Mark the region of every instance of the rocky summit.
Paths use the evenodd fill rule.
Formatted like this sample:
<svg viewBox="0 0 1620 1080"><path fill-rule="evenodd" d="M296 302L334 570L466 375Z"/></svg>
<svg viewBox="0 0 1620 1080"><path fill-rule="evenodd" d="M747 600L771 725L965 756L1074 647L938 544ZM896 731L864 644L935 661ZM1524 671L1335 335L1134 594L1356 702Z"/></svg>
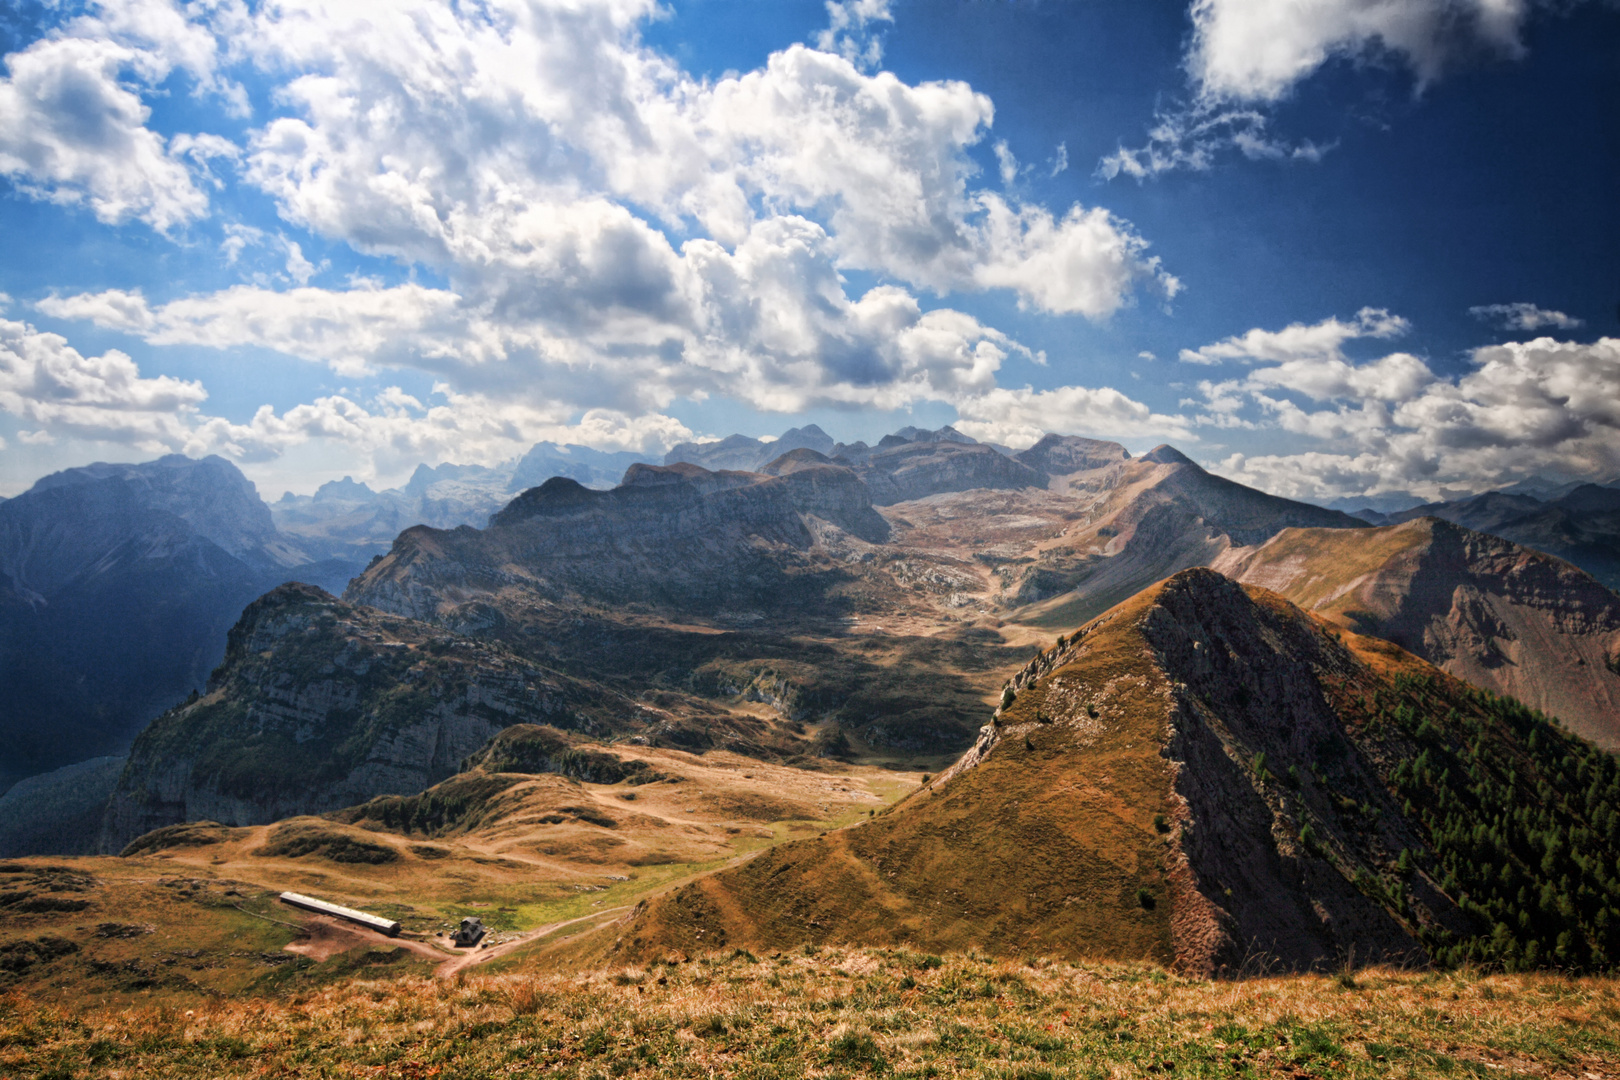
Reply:
<svg viewBox="0 0 1620 1080"><path fill-rule="evenodd" d="M227 630L250 600L284 580L303 579L339 588L362 565L318 560L277 530L264 503L240 471L222 458L191 459L176 455L139 465L94 465L45 476L27 492L0 505L0 710L0 784L94 756L123 753L146 722L202 683L222 654Z"/></svg>

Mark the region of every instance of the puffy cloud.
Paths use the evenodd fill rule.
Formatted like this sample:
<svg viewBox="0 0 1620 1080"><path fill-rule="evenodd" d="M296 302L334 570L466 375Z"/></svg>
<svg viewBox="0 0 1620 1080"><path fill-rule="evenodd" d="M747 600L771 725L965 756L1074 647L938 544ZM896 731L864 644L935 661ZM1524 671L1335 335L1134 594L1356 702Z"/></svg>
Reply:
<svg viewBox="0 0 1620 1080"><path fill-rule="evenodd" d="M1588 344L1543 338L1476 349L1470 370L1455 380L1440 377L1415 356L1399 353L1356 366L1336 357L1295 358L1250 372L1244 379L1202 385L1203 396L1212 417L1233 417L1251 405L1274 426L1334 447L1297 454L1229 457L1220 467L1229 476L1281 494L1317 498L1409 491L1437 498L1457 489L1484 490L1533 474L1605 479L1620 472L1620 339L1607 338Z"/></svg>
<svg viewBox="0 0 1620 1080"><path fill-rule="evenodd" d="M1158 258L1145 256L1146 244L1106 210L1075 207L1059 222L1044 208L1026 205L1014 209L995 195L985 194L978 199L984 212L984 257L975 265L974 276L980 285L1008 287L1018 293L1021 304L1056 313L1078 313L1094 319L1111 315L1123 305L1139 283L1147 283L1171 299L1181 290L1180 281L1161 269Z"/></svg>
<svg viewBox="0 0 1620 1080"><path fill-rule="evenodd" d="M1342 346L1348 341L1361 338L1388 338L1402 335L1410 329L1408 321L1385 310L1367 307L1360 310L1352 321L1346 322L1332 317L1315 324L1292 324L1280 331L1269 331L1257 328L1198 349L1182 349L1179 355L1181 361L1199 364L1215 364L1233 360L1278 362L1296 359L1323 359L1342 360Z"/></svg>
<svg viewBox="0 0 1620 1080"><path fill-rule="evenodd" d="M1411 68L1421 84L1434 80L1457 54L1481 48L1516 57L1523 51L1519 33L1531 7L1529 0L1194 0L1191 10L1194 32L1187 65L1200 93L1208 97L1273 103L1335 56L1357 58L1376 51L1396 55Z"/></svg>
<svg viewBox="0 0 1620 1080"><path fill-rule="evenodd" d="M796 46L773 55L762 70L700 84L634 42L633 26L649 5L505 4L498 32L482 12L425 2L378 11L287 3L260 15L251 42L266 65L321 71L296 77L281 92L298 114L275 119L258 134L247 160L247 177L275 197L288 219L371 252L434 263L457 274L545 257L542 235L516 242L507 226L528 214L575 217L591 202L648 207L672 223L695 222L723 246L741 243L756 223L789 213L822 223L838 261L938 293L1008 287L1040 309L1105 318L1141 287L1173 293L1176 286L1129 225L1102 211L1073 206L1062 218L969 187L978 169L967 150L981 140L994 114L989 100L961 82L906 84L889 73L865 74L845 58ZM1042 271L1055 263L1066 271L1052 285Z"/></svg>
<svg viewBox="0 0 1620 1080"><path fill-rule="evenodd" d="M200 383L167 377L143 378L131 357L114 349L96 357L84 357L59 335L40 332L27 323L0 319L0 409L38 427L33 434L36 440L59 434L129 444L148 451L173 448L185 441L187 418L207 396Z"/></svg>
<svg viewBox="0 0 1620 1080"><path fill-rule="evenodd" d="M950 308L925 312L915 297L897 286L878 286L857 299L846 296L824 229L802 218L782 217L758 223L733 252L710 240L689 240L678 254L656 233L631 230L631 248L642 265L641 281L592 269L599 259L611 267L625 246L580 242L562 273L512 274L500 293L474 303L457 293L410 284L387 288L269 290L245 285L152 307L141 294L115 291L42 300L38 307L55 317L85 319L162 344L268 348L358 374L380 367L409 367L433 373L460 389L522 400L594 404L633 412L661 409L678 395L724 394L761 410L791 412L817 405L848 404L896 409L916 400L951 400L991 388L1000 365L1012 352L1039 359L998 331ZM563 227L540 215L547 228Z"/></svg>
<svg viewBox="0 0 1620 1080"><path fill-rule="evenodd" d="M1048 208L984 186L974 155L993 123L992 103L963 82L906 83L889 73L867 71L875 30L890 21L887 0L839 0L828 5L832 52L793 45L753 71L700 82L638 40L639 25L659 12L655 0L497 0L475 5L426 0L376 5L294 0L250 6L227 0L180 7L168 0L136 0L65 25L45 45L114 51L150 73L125 86L115 66L99 69L125 108L126 128L170 169L168 197L189 199L181 209L141 211L155 222L181 223L207 211L205 188L227 174L269 196L284 222L366 253L429 269L439 286L366 284L323 289L303 239L227 221L221 251L227 264L253 262L252 284L155 303L127 289L45 299L38 309L169 345L267 349L326 364L348 377L405 367L429 373L444 386L431 408L330 397L241 425L193 416L191 434L240 455L273 453L303 437L346 441L354 446L437 445L437 416L457 434L443 443L459 456L497 453L505 437L552 438L574 423L593 440L662 438L668 404L683 396L723 395L760 410L790 412L818 405L899 408L918 401L984 402L1008 356L1041 360L1002 332L923 296L1006 289L1026 308L1103 320L1144 294L1172 298L1181 287L1130 224L1097 207ZM166 145L146 128L141 96L177 67L230 101L232 64L251 65L270 86L271 112L240 147L213 135L179 136ZM858 292L846 288L844 270L869 271L881 283ZM1098 415L1126 416L1101 390Z"/></svg>
<svg viewBox="0 0 1620 1080"><path fill-rule="evenodd" d="M1129 439L1158 438L1184 440L1196 439L1186 418L1153 413L1149 407L1113 389L1069 386L1046 390L997 388L956 403L960 419L953 425L972 437L1020 448L1031 445L1047 432L1085 435L1091 437Z"/></svg>
<svg viewBox="0 0 1620 1080"><path fill-rule="evenodd" d="M136 91L120 81L120 72L149 60L142 53L111 41L72 37L43 40L5 58L10 76L0 82L0 173L12 178L26 193L60 203L87 203L99 220L115 224L134 216L165 232L204 215L208 197L196 187L186 167L172 156L164 139L145 126L149 111Z"/></svg>
<svg viewBox="0 0 1620 1080"><path fill-rule="evenodd" d="M342 374L363 374L374 362L428 367L434 359L476 362L499 348L477 338L453 293L408 284L388 289L364 288L336 291L308 287L279 291L243 285L212 294L184 297L153 309L139 292L113 291L43 299L38 308L54 317L89 320L105 328L130 332L159 345L197 345L218 348L258 346L329 364Z"/></svg>
<svg viewBox="0 0 1620 1080"><path fill-rule="evenodd" d="M82 355L62 337L21 322L0 319L0 409L33 426L19 437L34 443L63 438L131 446L144 452L222 453L242 462L266 461L305 444L322 443L341 449L348 470L367 477L396 473L424 460L499 461L521 453L539 439L652 452L692 437L692 432L674 418L652 412L634 414L608 409L578 411L559 403L456 391L442 383L434 387L434 401L426 404L392 386L367 403L342 395L325 396L278 413L264 405L244 424L202 412L207 393L200 383L166 376L145 377L131 357L114 349L94 358Z"/></svg>
<svg viewBox="0 0 1620 1080"><path fill-rule="evenodd" d="M38 301L35 306L47 315L60 319L88 321L103 328L138 334L143 334L153 329L155 320L146 299L139 290L131 291L113 289L99 293L79 294L65 297L53 296Z"/></svg>
<svg viewBox="0 0 1620 1080"><path fill-rule="evenodd" d="M1545 328L1567 330L1584 326L1584 321L1559 311L1540 308L1532 303L1519 302L1508 304L1496 304L1471 307L1468 312L1476 318L1494 323L1504 329L1531 332Z"/></svg>

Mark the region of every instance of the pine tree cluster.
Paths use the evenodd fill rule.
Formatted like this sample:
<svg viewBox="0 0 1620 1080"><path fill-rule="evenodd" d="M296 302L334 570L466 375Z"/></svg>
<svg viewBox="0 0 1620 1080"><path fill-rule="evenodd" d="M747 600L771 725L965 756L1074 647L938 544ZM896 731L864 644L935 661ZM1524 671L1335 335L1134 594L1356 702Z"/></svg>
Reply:
<svg viewBox="0 0 1620 1080"><path fill-rule="evenodd" d="M1427 835L1428 852L1402 851L1398 866L1407 873L1421 866L1478 922L1482 930L1471 938L1431 929L1425 942L1442 964L1470 963L1516 970L1551 966L1578 971L1611 969L1620 958L1620 768L1612 755L1561 729L1555 722L1511 699L1480 691L1442 690L1433 679L1402 676L1371 702L1369 734L1393 728L1412 742L1418 753L1397 763L1390 779L1407 817Z"/></svg>

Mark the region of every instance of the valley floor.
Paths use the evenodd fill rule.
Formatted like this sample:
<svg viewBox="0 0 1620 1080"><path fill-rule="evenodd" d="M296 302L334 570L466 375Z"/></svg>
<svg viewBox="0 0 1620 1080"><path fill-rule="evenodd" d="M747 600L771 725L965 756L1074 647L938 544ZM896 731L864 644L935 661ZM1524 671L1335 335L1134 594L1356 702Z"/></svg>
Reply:
<svg viewBox="0 0 1620 1080"><path fill-rule="evenodd" d="M1400 1077L1465 1076L1605 1078L1620 1075L1620 984L1611 979L1365 970L1354 973L1214 982L1182 979L1148 966L992 962L972 956L938 957L903 951L823 949L757 957L740 952L579 975L535 975L496 963L453 981L410 975L379 981L352 981L285 996L74 1008L13 994L0 998L0 1075L11 1077L393 1077L450 1080L505 1076L612 1077L982 1076L1009 1077Z"/></svg>

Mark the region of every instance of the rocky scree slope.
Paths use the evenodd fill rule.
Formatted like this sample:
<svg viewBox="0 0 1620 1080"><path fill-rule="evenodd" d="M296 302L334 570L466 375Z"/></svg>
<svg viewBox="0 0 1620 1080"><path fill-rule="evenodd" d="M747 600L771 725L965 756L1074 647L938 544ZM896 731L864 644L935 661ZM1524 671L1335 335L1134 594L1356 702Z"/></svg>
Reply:
<svg viewBox="0 0 1620 1080"><path fill-rule="evenodd" d="M1551 556L1432 517L1349 534L1340 530L1290 529L1253 548L1230 550L1214 566L1241 581L1271 588L1295 603L1358 632L1387 639L1473 685L1507 695L1566 722L1572 730L1610 750L1620 749L1620 597L1576 567Z"/></svg>
<svg viewBox="0 0 1620 1080"><path fill-rule="evenodd" d="M352 806L377 794L412 794L452 775L466 758L511 724L541 722L599 735L645 725L645 708L592 684L557 675L494 644L448 635L440 629L344 603L312 586L282 586L253 603L230 633L225 660L210 678L206 692L160 715L138 738L105 813L101 849L113 853L151 829L202 819L243 826Z"/></svg>
<svg viewBox="0 0 1620 1080"><path fill-rule="evenodd" d="M575 960L642 962L676 952L775 948L831 942L1155 961L1200 975L1331 967L1344 962L1483 962L1607 967L1620 947L1620 882L1616 878L1620 774L1609 756L1511 702L1475 691L1390 644L1339 630L1271 593L1202 569L1185 571L1116 607L1037 657L1009 683L993 721L962 761L897 807L860 827L780 847L647 903L620 925L570 948Z"/></svg>
<svg viewBox="0 0 1620 1080"><path fill-rule="evenodd" d="M361 565L317 561L277 530L252 484L232 464L217 456L196 460L174 455L140 465L93 465L46 476L26 493L0 504L0 701L0 785L97 755L121 754L149 718L202 683L220 657L226 632L250 600L285 580L302 579L340 587Z"/></svg>

